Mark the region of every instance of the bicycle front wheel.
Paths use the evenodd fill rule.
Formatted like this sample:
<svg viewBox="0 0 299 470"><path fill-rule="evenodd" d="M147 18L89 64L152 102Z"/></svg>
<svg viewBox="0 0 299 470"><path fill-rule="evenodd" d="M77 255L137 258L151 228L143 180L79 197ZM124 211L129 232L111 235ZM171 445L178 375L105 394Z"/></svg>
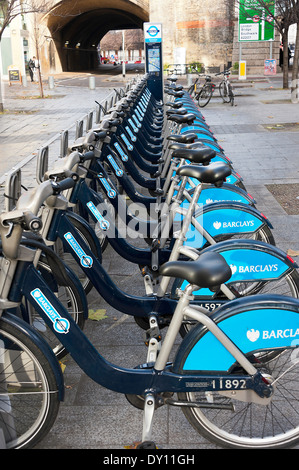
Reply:
<svg viewBox="0 0 299 470"><path fill-rule="evenodd" d="M208 85L207 85L202 88L198 95L198 103L200 107L205 107L209 102L212 96L212 87Z"/></svg>
<svg viewBox="0 0 299 470"><path fill-rule="evenodd" d="M82 285L86 295L92 290L93 286L91 281L84 270L81 268L72 255L64 250L63 243L61 239L57 239L55 243L55 251L59 256L69 267L73 271L80 281ZM75 227L77 232L94 255L101 259L101 255L95 242L91 234L79 220L72 218L71 222Z"/></svg>
<svg viewBox="0 0 299 470"><path fill-rule="evenodd" d="M195 402L200 402L211 407L210 408L184 407L182 409L189 422L198 432L209 440L221 446L232 448L267 449L290 448L297 444L299 440L299 395L298 370L299 366L298 355L298 350L292 350L286 349L265 364L262 364L263 372L270 373L275 382L275 390L271 402L267 405L259 405L254 403L242 402L233 398L233 392L230 397L213 392L207 394L203 392L179 393L179 399L190 403ZM231 409L218 409L223 405Z"/></svg>
<svg viewBox="0 0 299 470"><path fill-rule="evenodd" d="M229 103L230 101L229 92L228 88L227 83L226 81L222 81L219 85L219 91L221 98L222 96L223 102Z"/></svg>
<svg viewBox="0 0 299 470"><path fill-rule="evenodd" d="M56 418L59 408L58 386L53 369L45 355L38 347L32 338L24 332L23 328L15 325L5 313L0 320L0 431L7 449L32 448L49 432Z"/></svg>

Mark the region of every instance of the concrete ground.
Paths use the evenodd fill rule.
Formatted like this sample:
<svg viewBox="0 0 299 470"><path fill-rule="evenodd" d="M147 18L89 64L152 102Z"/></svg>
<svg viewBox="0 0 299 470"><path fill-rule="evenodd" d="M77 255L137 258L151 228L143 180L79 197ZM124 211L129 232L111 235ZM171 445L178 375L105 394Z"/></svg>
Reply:
<svg viewBox="0 0 299 470"><path fill-rule="evenodd" d="M244 82L234 81L235 107L225 104L216 95L202 112L216 137L240 174L248 191L257 201L257 206L272 222L277 245L285 251L292 250L293 256L299 251L299 203L298 127L299 119L299 104L291 103L289 90L282 90L282 76L272 77L250 77ZM52 98L40 99L28 99L30 95L36 92L36 85L29 84L26 91L19 86L5 87L4 105L7 110L0 118L0 180L3 189L7 172L13 167L21 167L25 186L35 186L36 159L34 155L39 147L54 137L94 107L94 101L105 98L109 87L119 86L118 82L108 82L93 90L72 85L58 79L54 90L48 91ZM97 385L83 373L71 358L67 357L63 362L66 393L66 397L54 426L47 436L37 445L36 449L122 449L141 439L142 425L142 412L131 406L123 395L115 393ZM88 320L85 332L104 357L120 366L133 367L145 361L146 351L142 337L142 331L131 317L114 310L93 290L88 297L90 310L99 314L98 320ZM161 449L213 449L217 448L195 432L179 409L165 406L156 411L152 435ZM137 295L144 295L143 283L137 266L123 260L109 247L103 255L103 264L114 282L125 292ZM277 188L282 190L279 198L272 193Z"/></svg>

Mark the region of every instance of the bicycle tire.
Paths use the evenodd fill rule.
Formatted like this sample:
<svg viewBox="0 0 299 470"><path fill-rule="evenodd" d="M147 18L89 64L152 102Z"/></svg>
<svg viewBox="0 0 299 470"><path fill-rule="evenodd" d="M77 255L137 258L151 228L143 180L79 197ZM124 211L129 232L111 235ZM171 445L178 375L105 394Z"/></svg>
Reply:
<svg viewBox="0 0 299 470"><path fill-rule="evenodd" d="M299 442L299 396L298 377L299 361L292 361L293 350L286 349L268 361L266 365L262 364L263 370L268 373L275 379L279 378L275 384L275 391L271 401L268 405L260 405L253 403L242 402L216 393L209 394L209 400L218 405L227 405L232 406L233 411L208 408L182 407L182 411L195 430L212 442L223 447L238 449L268 449L291 448ZM189 403L203 401L208 405L207 395L203 392L179 393L178 399Z"/></svg>
<svg viewBox="0 0 299 470"><path fill-rule="evenodd" d="M71 277L66 272L67 280L67 286L65 282L60 283L59 278L55 274L59 268L55 269L55 262L52 258L50 267L44 254L41 254L37 267L38 270L44 279L71 316L74 322L83 330L85 322L84 308L85 309L81 295ZM20 308L23 316L24 310L25 309L27 317L29 312L30 323L33 328L39 332L39 333L49 345L58 359L62 359L68 353L64 346L60 343L58 339L51 329L47 326L43 320L31 305L24 298Z"/></svg>
<svg viewBox="0 0 299 470"><path fill-rule="evenodd" d="M61 240L57 239L54 246L55 251L59 256L70 268L73 271L80 281L83 287L84 291L86 295L91 291L93 287L92 283L86 274L86 272L82 269L80 267L72 255L64 250L63 244ZM98 248L91 234L78 219L72 217L71 221L79 235L84 241L94 255L101 259L101 253L98 253Z"/></svg>
<svg viewBox="0 0 299 470"><path fill-rule="evenodd" d="M221 97L223 101L224 102L228 103L230 102L229 91L227 83L224 79L223 81L220 82L219 87L219 92Z"/></svg>
<svg viewBox="0 0 299 470"><path fill-rule="evenodd" d="M233 91L231 95L230 102L231 106L234 106L235 104L234 99L234 95Z"/></svg>
<svg viewBox="0 0 299 470"><path fill-rule="evenodd" d="M247 239L252 239L258 241L262 241L266 243L270 244L274 246L276 245L274 236L271 230L268 225L262 225L256 232L247 234L243 233L238 234L234 235L230 234L217 236L215 237L215 241L218 242L224 241L230 239L240 239L238 238Z"/></svg>
<svg viewBox="0 0 299 470"><path fill-rule="evenodd" d="M200 91L198 95L198 103L199 107L204 107L210 102L212 95L212 87L209 85L204 85L202 89Z"/></svg>
<svg viewBox="0 0 299 470"><path fill-rule="evenodd" d="M32 448L42 439L46 436L52 427L58 414L60 401L59 401L57 380L52 366L44 353L30 336L25 333L26 329L21 326L15 325L11 321L7 321L5 312L0 319L0 341L2 345L0 367L0 409L0 428L3 432L7 449L19 449Z"/></svg>

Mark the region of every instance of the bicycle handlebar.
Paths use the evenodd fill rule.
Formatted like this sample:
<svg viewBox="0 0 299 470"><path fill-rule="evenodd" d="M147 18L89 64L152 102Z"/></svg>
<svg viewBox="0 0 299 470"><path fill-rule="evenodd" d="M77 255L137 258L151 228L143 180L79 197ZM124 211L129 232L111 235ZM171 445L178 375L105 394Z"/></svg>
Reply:
<svg viewBox="0 0 299 470"><path fill-rule="evenodd" d="M224 75L229 75L231 72L231 66L230 68L225 70L226 71L216 73L215 76Z"/></svg>
<svg viewBox="0 0 299 470"><path fill-rule="evenodd" d="M78 179L78 176L75 172L74 174L74 178L72 177L68 177L59 182L55 181L51 181L53 190L53 195L57 195L64 191L73 187Z"/></svg>

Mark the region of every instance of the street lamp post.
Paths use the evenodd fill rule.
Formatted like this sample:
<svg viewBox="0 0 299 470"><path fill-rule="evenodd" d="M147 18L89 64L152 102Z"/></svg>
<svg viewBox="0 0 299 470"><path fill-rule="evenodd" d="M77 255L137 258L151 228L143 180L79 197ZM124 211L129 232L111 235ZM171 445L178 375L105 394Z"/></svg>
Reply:
<svg viewBox="0 0 299 470"><path fill-rule="evenodd" d="M126 31L122 30L122 50L123 56L122 69L122 73L124 79L125 77L125 32Z"/></svg>

